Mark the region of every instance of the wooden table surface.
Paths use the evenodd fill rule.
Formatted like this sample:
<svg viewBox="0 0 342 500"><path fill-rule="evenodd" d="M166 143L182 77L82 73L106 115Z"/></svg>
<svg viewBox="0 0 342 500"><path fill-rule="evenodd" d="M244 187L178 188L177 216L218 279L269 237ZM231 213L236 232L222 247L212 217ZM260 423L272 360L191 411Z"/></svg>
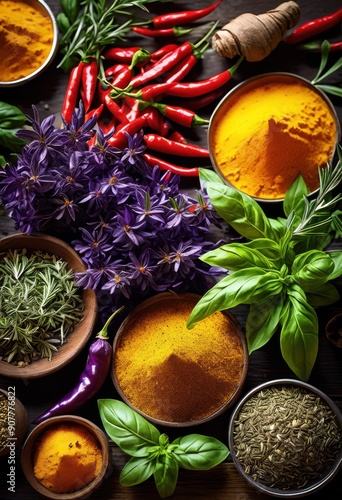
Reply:
<svg viewBox="0 0 342 500"><path fill-rule="evenodd" d="M237 471L230 458L211 471L199 472L180 470L178 483L173 498L177 500L185 499L240 500L265 499L269 497L250 487ZM74 361L57 373L38 380L10 380L0 376L0 387L5 389L14 385L18 396L28 409L30 422L75 385L87 357L86 348ZM31 105L36 104L42 117L55 114L58 120L68 77L53 63L41 77L23 87L6 90L0 88L0 100L17 105L25 112L31 114ZM318 309L320 328L318 357L309 382L329 395L341 409L342 405L342 350L330 343L325 335L325 323L335 314L341 311L341 301L332 306ZM309 54L282 43L261 63L243 63L231 83L231 87L251 76L272 71L282 71L294 73L309 79L315 76L319 63L319 55ZM281 378L295 378L281 357L279 350L279 340L276 335L273 340L250 356L248 374L242 394L265 381ZM121 469L128 458L112 443L113 473L91 497L106 500L159 499L152 479L136 487L126 488L120 486L118 479ZM0 499L5 500L16 498L23 500L35 500L41 498L28 484L20 469L20 448L16 460L16 493L9 492L7 483L8 465L6 458L0 459ZM219 8L207 20L219 18L222 23L244 12L262 13L279 5L273 0L263 0L259 2L239 0L224 0ZM227 431L230 414L230 410L209 423L194 428L176 429L169 428L159 429L173 438L193 432L214 436L227 444ZM297 0L301 10L300 23L335 11L342 4L337 0ZM196 70L198 79L208 77L228 67L230 63L209 49ZM314 500L326 498L330 500L340 498L342 487L342 470L323 491L310 496ZM84 406L78 413L101 426L95 399ZM196 0L191 2L172 2L174 7L197 8L211 4L208 0ZM109 379L99 393L99 397L113 398L118 397ZM13 230L13 224L4 216L0 221L0 238ZM206 126L191 132L198 143L206 146ZM340 25L326 34L330 41L341 40L342 30ZM246 316L246 308L242 306L233 310L243 329ZM342 98L331 98L341 122L342 116ZM184 189L197 188L197 179L184 181ZM279 209L269 203L264 210L273 217ZM55 15L59 10L58 0L47 0ZM341 71L331 77L331 82L340 83L342 75ZM149 48L157 47L152 43L139 38L138 42ZM205 109L202 115L208 117L213 110L213 106ZM336 285L342 294L342 281L338 280ZM163 8L157 3L155 9ZM333 54L332 61L339 57Z"/></svg>

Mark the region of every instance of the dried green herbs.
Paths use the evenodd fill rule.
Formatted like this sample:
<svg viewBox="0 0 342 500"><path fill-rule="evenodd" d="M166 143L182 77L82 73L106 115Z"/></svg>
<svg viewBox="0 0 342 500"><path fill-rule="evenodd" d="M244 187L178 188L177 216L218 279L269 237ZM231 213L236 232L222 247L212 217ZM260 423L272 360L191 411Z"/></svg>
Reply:
<svg viewBox="0 0 342 500"><path fill-rule="evenodd" d="M39 251L35 251L29 254L24 250L12 250L0 256L0 285L1 289L0 304L0 359L19 366L24 366L39 358L51 358L53 352L59 346L65 342L65 338L82 318L84 306L80 292L76 284L72 270L67 270L67 263L53 255Z"/></svg>
<svg viewBox="0 0 342 500"><path fill-rule="evenodd" d="M300 387L279 385L261 390L244 403L233 425L234 450L237 458L247 474L251 476L255 481L270 487L284 490L304 488L309 484L320 479L324 473L332 467L341 449L342 444L341 427L332 410L324 400L317 395Z"/></svg>

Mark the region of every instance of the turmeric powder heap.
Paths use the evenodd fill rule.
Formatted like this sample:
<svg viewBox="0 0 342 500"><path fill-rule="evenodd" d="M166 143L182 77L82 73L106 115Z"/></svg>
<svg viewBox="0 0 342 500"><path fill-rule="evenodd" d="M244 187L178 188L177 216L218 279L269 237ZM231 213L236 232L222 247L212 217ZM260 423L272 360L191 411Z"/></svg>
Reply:
<svg viewBox="0 0 342 500"><path fill-rule="evenodd" d="M281 199L297 176L301 173L311 193L319 187L319 175L318 168L326 165L331 159L338 138L337 125L333 112L321 95L303 80L287 75L266 75L260 79L252 80L249 84L243 85L226 100L222 107L213 117L209 141L213 159L218 171L232 186L253 197L263 199Z"/></svg>
<svg viewBox="0 0 342 500"><path fill-rule="evenodd" d="M100 446L93 435L89 431L79 424L71 423L61 423L52 426L42 433L37 441L33 459L34 473L39 482L52 491L58 493L66 493L74 491L84 487L96 478L101 469L102 463L102 455Z"/></svg>
<svg viewBox="0 0 342 500"><path fill-rule="evenodd" d="M17 80L29 75L38 69L45 62L51 50L53 42L53 28L51 19L48 15L32 6L24 1L10 0L0 0L0 81L5 82L9 82Z"/></svg>
<svg viewBox="0 0 342 500"><path fill-rule="evenodd" d="M186 322L198 298L173 297L171 293L167 299L156 301L146 301L143 310L129 321L119 336L114 351L113 365L117 384L128 401L148 416L167 422L193 422L208 417L218 410L235 395L242 378L244 363L244 353L242 344L234 323L223 313L216 313L200 322L191 330L187 329Z"/></svg>

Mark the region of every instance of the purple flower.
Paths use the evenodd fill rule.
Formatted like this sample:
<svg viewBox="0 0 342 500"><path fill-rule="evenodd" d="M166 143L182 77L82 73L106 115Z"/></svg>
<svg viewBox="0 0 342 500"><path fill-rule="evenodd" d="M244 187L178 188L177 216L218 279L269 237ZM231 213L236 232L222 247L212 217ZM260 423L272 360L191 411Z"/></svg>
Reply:
<svg viewBox="0 0 342 500"><path fill-rule="evenodd" d="M144 221L148 222L152 225L159 225L165 223L165 207L161 204L159 199L155 196L151 197L147 192L137 190L136 197L137 203L132 205L132 209L135 214L137 214L137 221Z"/></svg>
<svg viewBox="0 0 342 500"><path fill-rule="evenodd" d="M113 239L116 245L122 246L123 249L127 250L131 250L134 246L143 245L147 234L142 230L145 226L145 222L137 219L129 208L125 206L123 215L119 213L116 217L116 227L113 232Z"/></svg>
<svg viewBox="0 0 342 500"><path fill-rule="evenodd" d="M130 298L132 292L130 286L129 272L125 270L117 268L116 270L112 270L111 276L107 282L103 285L102 290L108 290L110 294L123 294L126 298Z"/></svg>
<svg viewBox="0 0 342 500"><path fill-rule="evenodd" d="M102 228L93 230L91 234L86 228L80 228L82 235L82 241L78 240L74 240L73 243L75 250L81 254L85 261L91 263L98 260L100 258L104 259L107 254L111 250L112 246L109 239L109 235L104 232Z"/></svg>

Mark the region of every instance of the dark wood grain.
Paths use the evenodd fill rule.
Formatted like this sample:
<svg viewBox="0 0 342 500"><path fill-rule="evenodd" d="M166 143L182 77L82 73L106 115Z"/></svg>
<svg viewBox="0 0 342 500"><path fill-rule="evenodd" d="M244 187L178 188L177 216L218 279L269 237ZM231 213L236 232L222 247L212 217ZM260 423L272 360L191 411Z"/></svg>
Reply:
<svg viewBox="0 0 342 500"><path fill-rule="evenodd" d="M224 463L209 471L197 472L181 470L174 499L250 500L270 498L247 485L229 458ZM30 422L75 385L87 356L86 348L77 358L60 372L37 380L11 380L0 377L0 387L5 388L15 384L17 395L28 409ZM15 104L25 112L31 114L31 105L36 104L42 118L54 113L58 124L68 76L53 64L40 78L20 88L5 90L0 88L0 100ZM342 311L341 301L332 306L318 310L320 326L318 358L309 382L325 392L342 408L342 350L334 346L327 340L324 330L326 322L335 314ZM319 65L319 55L308 54L281 43L265 60L258 63L242 64L227 90L250 76L273 71L283 71L298 74L310 80L315 76ZM283 360L279 351L279 339L275 338L250 356L248 374L243 393L265 381L280 378L295 378ZM159 498L152 480L130 489L120 486L118 478L127 458L112 442L113 473L92 497L104 500L155 500ZM239 0L224 0L218 9L208 17L207 21L219 18L222 24L244 12L260 13L276 7L282 1L264 0L258 2ZM7 483L8 463L3 457L0 461L0 498L4 500L15 498L26 500L37 500L41 497L28 485L20 469L20 449L18 449L16 465L16 493L9 492ZM227 431L231 410L210 422L187 430L169 428L161 429L172 438L192 432L211 435L227 443ZM301 11L300 23L332 12L342 5L339 0L298 0ZM199 79L208 77L229 67L231 63L210 49L196 67L193 76ZM313 500L323 499L338 500L342 487L342 471L332 481L323 491L311 496ZM90 401L77 413L101 425L95 401ZM195 0L191 2L177 1L171 3L176 8L198 8L209 4L209 0ZM206 146L206 127L186 132L196 143ZM109 379L99 392L99 397L116 398L117 394ZM14 231L12 222L3 217L0 221L0 237ZM242 306L232 311L243 328L245 324L247 308ZM341 26L337 26L326 34L330 41L340 40L342 33ZM199 23L190 38L196 42L209 27ZM342 118L342 98L331 98L341 122ZM279 206L268 204L265 209L268 214L274 216L278 214ZM196 180L185 180L183 189L194 189L198 188ZM156 2L154 10L160 12L169 9L169 5ZM59 10L59 2L55 0L47 1L56 15ZM342 71L331 76L331 82L341 83ZM201 112L204 117L209 117L214 108L214 104ZM148 48L157 48L149 39L142 44ZM133 37L128 44L142 43ZM340 292L342 282L336 282ZM332 62L339 56L333 55Z"/></svg>

